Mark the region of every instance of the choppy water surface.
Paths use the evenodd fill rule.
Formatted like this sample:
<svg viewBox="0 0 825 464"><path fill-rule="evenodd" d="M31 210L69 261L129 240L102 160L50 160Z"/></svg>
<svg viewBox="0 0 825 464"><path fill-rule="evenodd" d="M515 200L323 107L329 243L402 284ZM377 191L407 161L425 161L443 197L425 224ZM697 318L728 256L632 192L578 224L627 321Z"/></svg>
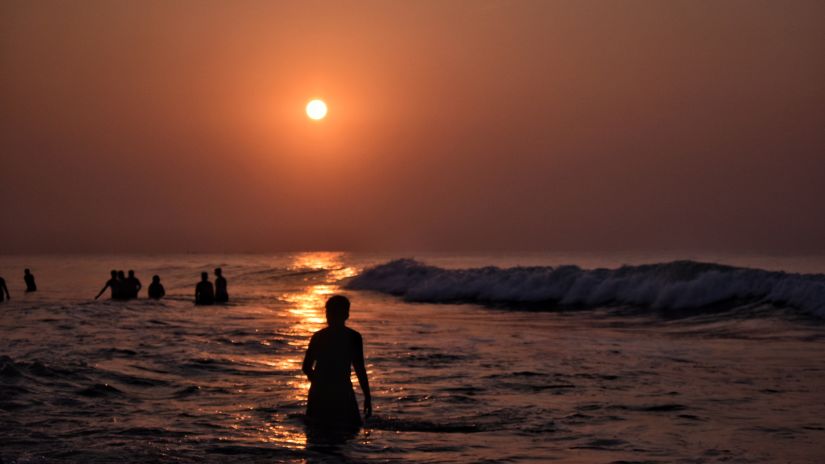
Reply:
<svg viewBox="0 0 825 464"><path fill-rule="evenodd" d="M462 304L411 303L393 296L361 290L342 290L340 286L367 266L390 260L385 256L309 253L276 256L76 257L0 257L0 274L8 280L13 299L0 307L0 462L552 462L822 462L825 458L825 332L821 320L811 314L756 302L671 318L629 307L539 312L534 304L530 310ZM343 291L354 301L349 325L363 333L376 414L356 439L337 447L308 444L302 421L308 384L299 368L309 336L324 325L322 303L328 295ZM160 302L141 300L125 303L92 300L113 268L135 269L145 286L155 272L162 276L169 298ZM220 265L230 281L231 306L194 307L190 301L199 272ZM496 264L494 258L441 257L442 266ZM33 268L41 292L22 295L22 267Z"/></svg>

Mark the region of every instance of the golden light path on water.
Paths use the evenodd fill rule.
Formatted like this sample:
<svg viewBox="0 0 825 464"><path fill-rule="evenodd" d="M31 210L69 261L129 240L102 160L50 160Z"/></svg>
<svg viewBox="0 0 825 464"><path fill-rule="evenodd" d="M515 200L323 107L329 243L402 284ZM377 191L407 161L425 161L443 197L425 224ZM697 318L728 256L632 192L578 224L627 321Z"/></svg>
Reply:
<svg viewBox="0 0 825 464"><path fill-rule="evenodd" d="M288 269L295 272L324 272L328 277L325 283L318 283L309 285L299 292L289 292L282 295L281 299L287 303L287 311L291 318L290 334L294 337L287 343L303 353L312 334L325 326L326 322L324 305L327 298L341 290L336 283L342 279L354 276L358 271L354 268L345 266L342 260L343 253L327 252L310 252L296 255ZM288 383L292 394L291 400L304 401L307 396L310 384L301 370L302 356L292 356L268 364L274 369L296 373ZM262 441L274 442L296 449L306 448L306 436L303 432L297 433L294 429L278 423L267 423L262 431Z"/></svg>

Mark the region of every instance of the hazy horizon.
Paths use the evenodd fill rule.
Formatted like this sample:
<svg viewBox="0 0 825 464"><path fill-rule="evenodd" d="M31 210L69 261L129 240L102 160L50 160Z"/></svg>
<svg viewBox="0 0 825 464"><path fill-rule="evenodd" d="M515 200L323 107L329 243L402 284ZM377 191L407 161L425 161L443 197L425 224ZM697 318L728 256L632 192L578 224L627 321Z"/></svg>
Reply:
<svg viewBox="0 0 825 464"><path fill-rule="evenodd" d="M674 251L788 254L825 251L825 27L825 3L816 1L775 2L733 0L710 3L635 1L609 3L585 1L284 3L256 2L2 2L0 14L0 254L63 253L272 252L294 250L399 251ZM303 107L311 98L323 98L330 107L326 120L308 121Z"/></svg>

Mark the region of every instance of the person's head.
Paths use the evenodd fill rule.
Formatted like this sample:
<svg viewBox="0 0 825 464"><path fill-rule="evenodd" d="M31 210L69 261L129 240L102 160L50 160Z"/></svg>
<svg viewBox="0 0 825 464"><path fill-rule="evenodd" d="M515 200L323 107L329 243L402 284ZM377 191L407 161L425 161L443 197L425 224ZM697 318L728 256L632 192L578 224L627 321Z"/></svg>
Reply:
<svg viewBox="0 0 825 464"><path fill-rule="evenodd" d="M222 275L222 269L219 267L214 269L214 274L219 277L223 276Z"/></svg>
<svg viewBox="0 0 825 464"><path fill-rule="evenodd" d="M350 301L344 295L334 295L328 299L325 305L327 321L329 325L343 325L345 321L349 318Z"/></svg>
<svg viewBox="0 0 825 464"><path fill-rule="evenodd" d="M112 278L116 278L118 275L117 271L115 270L111 270L110 274Z"/></svg>
<svg viewBox="0 0 825 464"><path fill-rule="evenodd" d="M122 280L123 279L125 279L125 275L124 271L121 270L117 272L117 277Z"/></svg>
<svg viewBox="0 0 825 464"><path fill-rule="evenodd" d="M25 270L24 268L24 273L25 275L29 275L30 273L30 269L26 268Z"/></svg>
<svg viewBox="0 0 825 464"><path fill-rule="evenodd" d="M160 281L160 277L158 275L154 275L152 278L153 283L159 283Z"/></svg>
<svg viewBox="0 0 825 464"><path fill-rule="evenodd" d="M207 272L203 272L202 271L201 276L202 281L208 281L208 274Z"/></svg>
<svg viewBox="0 0 825 464"><path fill-rule="evenodd" d="M129 270L128 272L128 276L131 278L132 276L133 278L135 274L134 270Z"/></svg>

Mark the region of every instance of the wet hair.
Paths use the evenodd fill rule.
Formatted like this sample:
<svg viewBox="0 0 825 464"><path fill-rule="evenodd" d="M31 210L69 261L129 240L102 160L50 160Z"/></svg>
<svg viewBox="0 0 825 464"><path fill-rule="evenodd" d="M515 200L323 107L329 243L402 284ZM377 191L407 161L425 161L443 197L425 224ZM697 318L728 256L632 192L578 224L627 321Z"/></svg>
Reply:
<svg viewBox="0 0 825 464"><path fill-rule="evenodd" d="M203 272L202 271L201 276L202 281L204 281L208 280L208 274L207 272Z"/></svg>
<svg viewBox="0 0 825 464"><path fill-rule="evenodd" d="M24 273L27 274L28 274L30 273L30 269L26 268L25 270L24 268Z"/></svg>
<svg viewBox="0 0 825 464"><path fill-rule="evenodd" d="M158 282L160 281L160 277L158 275L154 275L152 278L153 282Z"/></svg>
<svg viewBox="0 0 825 464"><path fill-rule="evenodd" d="M110 273L113 278L116 277L117 277L118 274L116 270L111 270L111 272Z"/></svg>
<svg viewBox="0 0 825 464"><path fill-rule="evenodd" d="M325 305L326 311L326 318L329 323L342 323L349 318L350 301L344 295L334 295L328 299Z"/></svg>
<svg viewBox="0 0 825 464"><path fill-rule="evenodd" d="M133 271L135 270L130 270L129 269L128 274L130 277L134 277L135 272Z"/></svg>
<svg viewBox="0 0 825 464"><path fill-rule="evenodd" d="M214 273L219 276L221 276L222 272L222 270L219 266L218 268L215 268Z"/></svg>

